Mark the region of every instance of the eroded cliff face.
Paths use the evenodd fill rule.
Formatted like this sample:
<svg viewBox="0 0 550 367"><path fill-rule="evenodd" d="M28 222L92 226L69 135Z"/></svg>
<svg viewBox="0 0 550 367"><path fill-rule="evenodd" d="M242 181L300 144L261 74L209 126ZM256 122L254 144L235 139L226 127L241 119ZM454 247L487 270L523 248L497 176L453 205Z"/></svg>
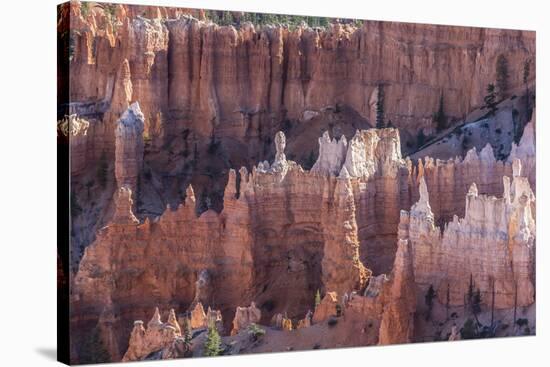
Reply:
<svg viewBox="0 0 550 367"><path fill-rule="evenodd" d="M494 307L499 308L511 308L515 306L526 306L534 303L535 279L534 267L535 245L535 222L531 211L535 198L526 178L520 176L521 164L519 160L515 160L512 182L506 175L503 179L504 191L501 198L479 195L477 185L473 182L466 197L464 219L454 215L452 222L446 223L443 230L434 225L434 216L431 210L426 184L422 177L420 185L420 199L411 209L410 213L402 212L400 225L406 229L402 235L404 239L411 242L414 255L414 275L416 284L425 290L431 284L439 296L441 304L447 302L451 305L464 305L470 288L479 289L482 301L489 305L494 296Z"/></svg>
<svg viewBox="0 0 550 367"><path fill-rule="evenodd" d="M72 178L75 198L81 203L83 223L74 227L72 268L76 271L82 249L94 240L96 230L108 222L112 209L107 205L116 190L114 167L116 144L115 131L124 112L137 100L143 115L144 154L141 173L136 179L140 187L132 185L136 214L140 219L161 214L168 203L175 207L185 196L185 188L191 183L196 190L199 213L209 209L222 210L225 184L231 168L245 166L249 169L258 162L274 157L272 138L278 130L285 130L294 143L289 145L287 155L303 165L315 162L317 149L315 140L323 130L351 140L356 129L365 129L374 125L379 85L384 89L385 121L400 129L404 150L416 147L418 130L428 134L435 129L434 116L443 97L446 117L451 125L482 104L487 84L495 79L494 65L499 54L508 59L510 94L523 89L522 70L525 60L534 59L535 37L533 32L367 21L360 27L344 24L332 24L326 29L274 27L270 26L257 27L244 22L237 28L217 25L205 19L203 12L191 9L116 5L89 5L85 12L77 0L70 5L69 112L88 122L85 138L75 140ZM394 232L396 221L392 220L375 236L370 228L359 228L359 241L380 249L396 242L387 235ZM381 260L380 271L389 269L393 257L388 253ZM531 65L528 84L535 81L535 65ZM95 205L82 205L92 196Z"/></svg>
<svg viewBox="0 0 550 367"><path fill-rule="evenodd" d="M140 360L153 353L160 358L176 358L188 353L201 356L201 336L189 346L183 342L179 319L188 317L191 329L203 329L213 317L234 353L285 350L289 345L308 350L319 343L326 347L389 344L423 340L415 326L427 287L432 284L442 304L448 288L451 306L461 306L471 280L485 303L494 295L497 309L534 304L535 210L535 121L526 125L520 140L510 144L509 155L494 151L490 144L446 160L420 154L416 160L402 156L402 145L421 129L430 130L442 95L450 120L461 118L482 103L485 85L494 79L493 66L498 55L506 54L509 62L511 91L524 87L520 70L525 59L534 54L534 33L365 21L362 27L334 24L327 29L239 26L219 27L192 10L116 5L112 14L96 8L84 15L76 2L70 7L72 32L70 116L61 124L70 132L74 255L71 303L73 361L78 361L92 331L97 332L110 360ZM251 323L268 325L273 318L274 326L265 334L275 342L251 349L242 344ZM375 118L378 85L385 89L385 119L399 128L368 129ZM148 319L153 308L171 311L165 324L158 310L146 329L138 320ZM313 300L318 289L325 297L316 310Z"/></svg>
<svg viewBox="0 0 550 367"><path fill-rule="evenodd" d="M262 311L258 321L266 325L274 314L281 313L298 320L307 314L317 289L334 293L344 309L353 291L357 297L376 297L358 309L374 307L377 332L369 337L369 343L397 343L412 340L416 297L422 298L427 284L435 285L441 298L448 284L452 284L451 301L454 306L462 302L471 273L485 300L495 283L496 307L510 308L518 285L517 306L533 304L534 278L534 196L527 177L520 177L520 158L512 158L512 163L496 161L486 149L478 155L473 149L464 160L438 161L434 166L430 157L414 166L410 160L400 157L398 129L358 131L349 142L332 140L325 135L320 139L319 158L312 171L306 171L298 164L285 158L285 134L277 133L274 140L276 153L273 163L261 162L249 172L244 166L238 173L231 169L224 196L224 208L221 214L209 209L197 217L195 196L191 186L187 188L185 201L176 209L167 208L161 216L141 222L133 215L132 190L128 185L121 186L115 195L113 220L98 233L96 241L87 248L74 281L72 304L72 321L77 331L108 319L111 335L104 336L113 360L119 359L124 352L130 325L154 306L189 309L199 301L220 309L226 320L231 320L236 307L256 302ZM428 192L450 184L442 172L469 173L460 180L455 179L455 188L471 180L466 202L443 201L439 214L435 214L428 199ZM477 184L504 172L512 168L514 180L502 179L504 198L499 200L479 196ZM514 150L534 169L534 142L530 139L528 134ZM465 212L465 219L454 218L442 234L434 223L446 213L443 209ZM384 227L393 245L371 246L367 234L378 235ZM326 144L337 146L337 158L327 154ZM316 312L312 318L315 323L327 319ZM400 210L411 206L416 197L410 216ZM497 185L486 184L487 191L496 190ZM375 271L367 265L371 262L379 267Z"/></svg>
<svg viewBox="0 0 550 367"><path fill-rule="evenodd" d="M118 71L124 60L128 59L134 92L132 98L141 102L147 120L161 112L167 119L179 122L179 130L189 126L200 135L208 137L214 132L245 142L245 137L253 141L261 134L271 136L285 117L294 120L304 120L325 108L346 104L373 123L377 84L383 83L386 108L386 120L405 131L415 132L420 128L431 128L433 115L437 111L440 97L444 98L448 117L459 119L483 103L486 85L496 79L493 70L497 56L503 54L508 58L511 90L523 86L522 73L523 62L534 54L534 32L367 21L360 27L344 24L331 25L328 30L301 28L295 30L279 27L256 28L248 23L237 29L230 26L219 26L180 14L161 13L139 16L139 10L129 12L130 7L119 4L116 16L112 17L96 12L84 16L76 3L72 13L75 32L75 51L72 64L80 71L71 81L71 100L81 102L100 101L111 102L113 82L121 75Z"/></svg>

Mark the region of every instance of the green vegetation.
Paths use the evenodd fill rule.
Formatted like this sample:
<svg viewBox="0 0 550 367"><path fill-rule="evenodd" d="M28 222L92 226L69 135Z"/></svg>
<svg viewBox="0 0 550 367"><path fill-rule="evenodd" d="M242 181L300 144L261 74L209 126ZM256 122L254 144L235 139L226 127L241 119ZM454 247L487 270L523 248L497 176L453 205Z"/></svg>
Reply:
<svg viewBox="0 0 550 367"><path fill-rule="evenodd" d="M487 86L486 92L487 90L487 95L484 97L485 107L489 109L489 115L494 116L496 113L497 107L495 85L491 83Z"/></svg>
<svg viewBox="0 0 550 367"><path fill-rule="evenodd" d="M79 362L83 364L91 364L108 362L110 358L109 354L106 348L105 348L101 339L99 327L95 326L91 331L83 340L81 346L79 353Z"/></svg>
<svg viewBox="0 0 550 367"><path fill-rule="evenodd" d="M342 306L340 304L336 304L335 309L336 307L336 316L338 317L342 316Z"/></svg>
<svg viewBox="0 0 550 367"><path fill-rule="evenodd" d="M500 100L502 100L508 97L508 91L509 85L508 80L509 76L508 65L508 61L506 57L502 54L497 57L496 64L496 85L498 93Z"/></svg>
<svg viewBox="0 0 550 367"><path fill-rule="evenodd" d="M426 321L430 320L433 307L433 299L435 298L436 294L435 290L431 284L425 296L425 303L428 308L427 307L426 317Z"/></svg>
<svg viewBox="0 0 550 367"><path fill-rule="evenodd" d="M148 131L144 130L143 133L143 140L146 145L151 143L152 139Z"/></svg>
<svg viewBox="0 0 550 367"><path fill-rule="evenodd" d="M215 154L218 150L220 146L221 142L216 140L215 136L213 135L212 134L207 150L208 154L212 155Z"/></svg>
<svg viewBox="0 0 550 367"><path fill-rule="evenodd" d="M417 136L417 147L419 148L425 144L426 138L425 134L424 133L422 128L418 133Z"/></svg>
<svg viewBox="0 0 550 367"><path fill-rule="evenodd" d="M472 306L472 312L476 315L481 312L481 302L482 302L481 298L480 289L478 288L474 294L473 296L472 303L471 308Z"/></svg>
<svg viewBox="0 0 550 367"><path fill-rule="evenodd" d="M292 29L302 25L306 25L310 27L326 27L331 23L332 19L327 17L305 16L261 13L239 12L208 10L204 12L207 19L221 26L227 26L231 25L239 28L244 22L250 22L256 25L284 25ZM356 19L338 19L338 22L352 24L356 26L361 26L363 21Z"/></svg>
<svg viewBox="0 0 550 367"><path fill-rule="evenodd" d="M86 17L89 12L90 6L91 5L87 2L81 2L81 8L80 6L81 14L84 17Z"/></svg>
<svg viewBox="0 0 550 367"><path fill-rule="evenodd" d="M446 320L450 319L449 318L450 300L450 285L448 282L447 286L446 297L446 305L445 303L446 309Z"/></svg>
<svg viewBox="0 0 550 367"><path fill-rule="evenodd" d="M100 185L103 189L105 188L107 183L108 167L107 159L105 151L103 151L99 161L99 164L97 170L97 178Z"/></svg>
<svg viewBox="0 0 550 367"><path fill-rule="evenodd" d="M523 82L526 88L527 91L528 89L527 85L530 74L531 64L531 59L528 59L524 61L523 70Z"/></svg>
<svg viewBox="0 0 550 367"><path fill-rule="evenodd" d="M217 356L222 353L221 342L221 338L217 330L216 326L214 322L210 322L208 327L207 338L204 345L204 349L203 356Z"/></svg>
<svg viewBox="0 0 550 367"><path fill-rule="evenodd" d="M519 318L516 322L517 325L521 327L529 325L528 324L528 320L525 318Z"/></svg>
<svg viewBox="0 0 550 367"><path fill-rule="evenodd" d="M531 112L531 102L530 93L528 85L529 76L530 76L531 65L531 61L532 60L528 59L524 62L523 69L523 81L525 88L525 98L526 110Z"/></svg>
<svg viewBox="0 0 550 367"><path fill-rule="evenodd" d="M191 346L192 336L192 332L190 322L187 316L184 320L183 325L183 331L184 343L187 350L189 350Z"/></svg>
<svg viewBox="0 0 550 367"><path fill-rule="evenodd" d="M303 168L307 170L310 170L313 166L315 163L316 159L314 151L310 151L309 155L308 156L305 160L303 164Z"/></svg>
<svg viewBox="0 0 550 367"><path fill-rule="evenodd" d="M314 304L315 310L318 307L321 302L321 297L319 289L318 289L315 295Z"/></svg>
<svg viewBox="0 0 550 367"><path fill-rule="evenodd" d="M433 118L436 123L436 128L437 132L439 132L447 128L447 118L444 112L443 101L443 96L441 95L440 97L438 110L434 116Z"/></svg>
<svg viewBox="0 0 550 367"><path fill-rule="evenodd" d="M76 195L74 191L71 191L70 198L71 217L77 217L82 211L82 209L77 200L77 199Z"/></svg>
<svg viewBox="0 0 550 367"><path fill-rule="evenodd" d="M384 92L382 84L378 84L377 89L376 113L376 128L383 128L385 127L384 118L384 98L385 100Z"/></svg>
<svg viewBox="0 0 550 367"><path fill-rule="evenodd" d="M477 323L474 319L468 318L465 322L463 326L460 331L462 340L463 339L476 339L478 336L478 330Z"/></svg>
<svg viewBox="0 0 550 367"><path fill-rule="evenodd" d="M257 341L260 338L265 335L266 331L259 326L255 323L253 323L249 325L247 329L248 333L253 341Z"/></svg>

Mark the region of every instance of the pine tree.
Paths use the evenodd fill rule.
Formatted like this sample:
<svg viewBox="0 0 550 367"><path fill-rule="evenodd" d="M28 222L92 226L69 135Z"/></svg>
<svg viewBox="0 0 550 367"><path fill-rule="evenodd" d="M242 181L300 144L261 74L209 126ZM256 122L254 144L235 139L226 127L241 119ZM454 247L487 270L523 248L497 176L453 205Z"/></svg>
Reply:
<svg viewBox="0 0 550 367"><path fill-rule="evenodd" d="M450 286L448 282L447 286L446 301L446 320L450 319L449 318L450 299Z"/></svg>
<svg viewBox="0 0 550 367"><path fill-rule="evenodd" d="M508 67L508 61L506 57L502 54L497 57L496 66L496 84L498 92L498 95L501 100L505 99L508 95L508 80L509 76Z"/></svg>
<svg viewBox="0 0 550 367"><path fill-rule="evenodd" d="M98 326L91 329L82 342L80 354L79 353L80 361L78 362L87 364L94 363L104 363L110 360L109 354L102 341L101 336L100 330Z"/></svg>
<svg viewBox="0 0 550 367"><path fill-rule="evenodd" d="M472 312L476 315L481 312L481 295L479 287L474 294L472 304Z"/></svg>
<svg viewBox="0 0 550 367"><path fill-rule="evenodd" d="M426 321L427 321L431 318L431 314L433 307L433 299L435 298L436 294L435 290L431 284L425 296L425 304L427 305L428 309L426 315Z"/></svg>
<svg viewBox="0 0 550 367"><path fill-rule="evenodd" d="M385 98L382 84L378 84L377 89L376 113L376 128L384 128L384 98Z"/></svg>
<svg viewBox="0 0 550 367"><path fill-rule="evenodd" d="M470 278L470 280L468 288L467 301L468 305L471 305L472 303L473 298L474 294L474 290L473 277L471 273Z"/></svg>
<svg viewBox="0 0 550 367"><path fill-rule="evenodd" d="M190 349L191 345L192 336L192 332L189 320L187 317L185 317L183 325L184 333L184 343L188 351Z"/></svg>
<svg viewBox="0 0 550 367"><path fill-rule="evenodd" d="M497 108L495 87L494 84L490 83L487 87L487 95L484 97L485 107L489 109L489 114L493 116L495 115Z"/></svg>
<svg viewBox="0 0 550 367"><path fill-rule="evenodd" d="M491 328L493 327L494 323L494 316L495 298L495 280L493 277L492 282L492 292L491 311Z"/></svg>
<svg viewBox="0 0 550 367"><path fill-rule="evenodd" d="M527 90L527 88L528 80L530 75L530 71L531 61L532 60L528 59L524 62L523 69L523 82Z"/></svg>
<svg viewBox="0 0 550 367"><path fill-rule="evenodd" d="M221 344L221 339L216 327L215 323L211 321L208 327L207 338L204 345L204 351L203 356L216 356L220 355L222 351Z"/></svg>
<svg viewBox="0 0 550 367"><path fill-rule="evenodd" d="M97 175L98 181L102 188L105 188L107 183L108 168L108 164L106 155L105 151L103 151L99 161L99 163L97 171Z"/></svg>
<svg viewBox="0 0 550 367"><path fill-rule="evenodd" d="M438 112L434 115L434 119L436 123L436 130L439 132L443 130L447 127L446 122L447 124L447 119L444 112L443 103L443 95L440 96Z"/></svg>
<svg viewBox="0 0 550 367"><path fill-rule="evenodd" d="M321 297L319 289L318 289L315 295L315 301L314 299L315 309L318 307L321 302Z"/></svg>
<svg viewBox="0 0 550 367"><path fill-rule="evenodd" d="M423 129L422 129L418 132L417 139L417 147L419 148L425 144L426 137L423 131Z"/></svg>
<svg viewBox="0 0 550 367"><path fill-rule="evenodd" d="M316 161L316 159L314 151L312 149L309 154L307 158L304 163L303 168L307 170L309 170L312 168Z"/></svg>
<svg viewBox="0 0 550 367"><path fill-rule="evenodd" d="M530 58L524 62L523 71L523 81L525 88L525 92L526 110L529 111L530 109L530 96L528 84L528 80L530 75L531 62Z"/></svg>

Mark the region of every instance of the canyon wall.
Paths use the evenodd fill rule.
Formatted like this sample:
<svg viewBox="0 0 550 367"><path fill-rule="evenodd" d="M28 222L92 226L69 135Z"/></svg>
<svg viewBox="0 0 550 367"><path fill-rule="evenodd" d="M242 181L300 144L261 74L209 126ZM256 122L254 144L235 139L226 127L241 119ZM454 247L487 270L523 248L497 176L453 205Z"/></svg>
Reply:
<svg viewBox="0 0 550 367"><path fill-rule="evenodd" d="M199 140L216 136L224 139L231 157L240 148L248 153L249 163L262 159L263 144L288 120L296 124L307 124L310 118L339 105L348 107L374 125L378 85L384 85L385 121L400 129L409 142L421 128L430 131L434 128L433 116L438 110L440 98L444 100L446 116L452 121L460 119L482 104L487 84L495 80L495 61L501 53L508 59L510 92L523 87L522 74L524 62L535 57L535 32L388 22L366 21L359 28L348 24L332 24L325 30L302 27L292 30L279 26L256 27L246 22L237 29L231 26L221 26L191 17L184 11L152 10L147 18L132 6L116 5L115 16L97 10L84 16L77 2L71 5L72 40L74 45L70 63L70 100L73 111L81 115L98 116L111 128L124 109L118 85L127 77L132 83L132 92L125 94L133 101L139 101L146 120L145 131L159 146L190 128ZM529 81L535 79L533 65Z"/></svg>
<svg viewBox="0 0 550 367"><path fill-rule="evenodd" d="M307 27L257 26L244 22L238 26L219 26L206 19L204 12L192 9L134 6L118 4L89 5L85 11L79 1L72 1L68 10L70 24L67 67L69 71L66 110L87 125L87 129L71 140L73 197L80 203L81 217L72 219L75 224L72 238L71 267L76 272L84 248L94 241L96 230L109 222L112 211L110 200L117 188L120 175L115 172L117 125L130 104L138 102L143 116L143 155L138 175L130 186L134 194L135 214L139 219L162 214L167 203L177 205L185 196L185 188L191 183L196 191L199 213L211 208L220 213L224 205L223 193L230 169L243 166L249 169L258 162L274 157L272 139L277 131L284 130L293 142L287 149L288 156L306 167L305 161L315 162L317 149L315 140L323 131L351 140L357 129L366 129L374 125L379 85L384 89L384 121L401 130L400 144L408 149L417 145L417 133L422 129L427 135L435 128L434 117L442 98L450 125L482 105L486 86L495 79L495 61L502 53L508 60L510 93L523 93L522 67L527 59L535 60L535 32L368 21L359 26L334 23L324 29ZM399 203L374 191L401 192L412 185L394 177L408 174L401 167L397 172L367 188L368 194L357 195L358 186L353 184L359 242L380 256L369 261L363 256L362 260L377 274L391 268L395 248L394 233L398 220L397 207L407 209L413 201L402 194ZM441 187L441 198L461 198L472 180L468 179L455 190ZM363 226L361 217L375 218L385 212L391 213L377 226ZM390 211L375 210L360 203L373 198L379 207L392 206ZM534 85L536 67L532 64L528 84ZM447 220L455 211L441 209ZM439 214L440 204L433 202L434 213ZM340 162L332 162L334 169L340 170ZM501 192L499 180L493 184Z"/></svg>
<svg viewBox="0 0 550 367"><path fill-rule="evenodd" d="M185 201L175 209L168 207L161 216L140 221L133 215L132 190L128 185L121 186L115 194L113 220L97 233L96 241L86 249L73 285L72 320L75 330L86 330L106 318L114 331L108 338L109 351L114 360L121 357L130 331L129 326L154 306L186 310L199 300L222 311L225 320L230 320L235 307L255 301L262 310L262 323L267 324L275 313L285 313L294 318L303 316L309 308L317 289L342 294L374 287L373 279L398 271L395 280L388 284L387 296L380 306L387 315L380 314L380 340L405 340L411 337L406 315L411 315L411 287L402 278L410 279L409 257L414 254L415 284L458 284L452 295L453 305L460 302L466 274L437 276L439 272L469 270L486 298L487 282L495 278L499 307L510 307L510 284L522 285L518 299L521 305L532 304L533 266L534 221L530 214L535 201L527 178L519 176L519 157L511 163L490 160L486 149L478 155L473 149L464 160L456 159L432 164L430 157L416 166L400 155L398 129L373 129L358 132L350 141L331 139L325 135L320 139L319 158L312 171L306 171L285 156L286 137L280 132L274 138L276 154L273 163L261 162L250 171L245 168L230 170L224 196L224 208L221 214L209 209L197 217L195 196L192 187L187 188ZM512 186L505 178L501 186L508 197L497 204L492 200L469 194L467 204L450 201L442 209L466 213L466 218L460 222L456 218L446 228L442 245L437 245L441 231L434 226L436 216L445 216L445 210L435 214L428 203L427 192L450 182L438 176L450 172L458 174L468 172L469 176L454 180L454 187L478 182L482 184L493 175L504 173L510 167L514 176ZM432 248L453 242L452 251L464 254L464 247L474 238L480 241L479 261L500 256L502 261L493 265L499 272L484 272L489 268L477 262L458 263L456 254L437 255ZM534 163L534 150L525 146L534 144L527 134L515 151L528 162ZM368 242L386 227L387 235L381 247L374 247ZM407 227L407 220L400 210L411 206L417 196L419 201L411 211L412 225ZM469 225L476 237L458 240ZM339 155L335 159L325 145L336 146ZM518 236L509 232L512 223L517 223ZM491 232L474 227L486 222ZM418 214L425 211L432 227ZM496 185L487 185L487 191L498 189ZM430 268L423 277L422 267ZM523 191L531 193L523 200ZM512 260L512 268L503 266ZM417 234L426 228L426 235ZM449 266L452 259L456 268ZM507 255L506 248L514 253Z"/></svg>
<svg viewBox="0 0 550 367"><path fill-rule="evenodd" d="M507 176L502 177L504 189L501 199L491 196L479 195L477 185L473 182L466 197L464 219L454 215L452 222L446 223L443 230L434 225L434 216L431 210L427 187L423 177L420 182L420 200L412 206L410 213L402 211L400 224L405 230L400 236L411 243L414 256L414 282L425 292L429 285L433 286L442 304L459 305L465 304L469 293L478 289L485 304L490 304L494 301L495 308L511 308L517 306L526 306L534 303L535 283L535 222L532 213L532 207L535 197L526 178L520 176L521 170L520 160L515 160L512 182Z"/></svg>
<svg viewBox="0 0 550 367"><path fill-rule="evenodd" d="M496 159L491 145L445 160L424 156L416 160L402 156L404 142L416 141L418 130L431 131L441 99L450 122L456 121L482 105L486 86L495 79L494 63L501 53L508 58L510 93L525 87L521 78L524 61L535 56L535 32L365 21L362 26L331 24L327 29L274 26L219 26L206 20L204 13L191 10L113 5L113 13L96 7L83 14L81 4L73 1L70 8L70 103L62 127L70 131L71 167L72 265L77 272L72 279L71 316L73 361L78 361L92 331L97 330L111 360L142 358L148 351L163 349L168 357L182 356L181 335L175 326L162 323L158 311L147 329L133 320L145 320L155 307L180 313L192 312L193 324L203 327L206 317L203 306L220 310L227 333L236 308L255 303L259 312L254 320L266 326L273 316L285 314L286 322L310 316L316 291L335 297L325 315L318 311L289 336L299 344L300 335L311 336L327 324L338 303L346 316L327 345L373 345L414 341L415 298L422 299L427 287L433 284L442 303L448 287L451 305L461 305L471 280L486 303L494 293L496 308L534 303L535 211L535 120L526 125L520 141L513 144L508 157ZM366 129L375 121L378 87L385 91L385 120L398 128ZM301 163L308 152L309 170ZM527 82L534 83L534 71Z"/></svg>

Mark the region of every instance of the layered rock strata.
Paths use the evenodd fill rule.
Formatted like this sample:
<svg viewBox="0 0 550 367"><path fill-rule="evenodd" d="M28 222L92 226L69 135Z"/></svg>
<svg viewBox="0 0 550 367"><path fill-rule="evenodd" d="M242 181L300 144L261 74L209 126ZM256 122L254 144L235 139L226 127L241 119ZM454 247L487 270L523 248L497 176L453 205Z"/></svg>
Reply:
<svg viewBox="0 0 550 367"><path fill-rule="evenodd" d="M386 108L385 120L400 128L413 132L433 126L433 115L438 109L440 98L444 98L447 117L457 119L483 104L486 86L495 79L494 73L482 69L494 65L498 56L503 53L508 59L510 89L523 88L522 71L524 61L535 54L535 32L369 21L365 21L361 27L345 24L332 24L326 29L299 27L294 30L273 26L255 27L247 22L237 29L231 26L221 26L184 15L187 11L152 7L147 10L136 6L118 5L114 17L96 10L83 17L78 3L72 3L71 25L74 30L75 51L70 63L74 71L71 81L71 100L84 102L99 101L111 102L114 76L125 58L130 63L135 100L141 101L146 118L162 113L180 121L190 121L194 130L207 137L215 130L241 140L258 138L262 134L260 127L271 127L264 132L271 135L279 126L270 126L272 118L281 121L285 118L304 120L328 107L346 104L371 121L375 121L375 107L379 85L383 84ZM535 78L533 65L530 78ZM474 74L476 78L463 78Z"/></svg>
<svg viewBox="0 0 550 367"><path fill-rule="evenodd" d="M262 311L259 322L265 324L278 312L295 319L303 317L310 307L317 289L343 296L366 289L364 296L347 297L346 302L337 300L342 305L349 303L357 315L376 311L376 335L372 335L376 343L404 342L412 338L410 319L414 311L411 281L412 263L418 296L429 281L440 288L445 280L458 283L452 295L453 304L459 303L466 275L457 272L470 269L476 284L487 298L489 278L496 279L498 307L509 307L511 281L523 287L518 299L522 305L532 303L534 249L532 208L535 196L528 194L529 180L519 176L519 160L503 163L490 156L486 150L479 155L472 150L465 159L432 162L429 157L415 167L410 160L401 158L398 129L360 131L346 144L323 137L319 143L346 146L335 161L328 158L323 147L314 171L308 172L285 156L286 137L280 132L274 139L276 155L273 163L261 162L251 170L230 170L224 196L224 210L219 214L210 209L197 217L195 196L192 187L187 188L185 201L175 210L169 208L159 217L138 222L132 212L131 189L125 185L118 191L113 221L100 231L94 244L87 248L74 282L72 304L72 325L86 325L103 321L100 315L109 315L114 336L103 336L115 360L120 357L130 331L127 327L151 308L150 299L163 307L187 307L193 304L217 305L229 321L236 307L254 301ZM427 199L427 192L436 191L449 179L438 178L445 172L469 172L468 176L454 184L457 191L468 181L485 183L487 191L496 190L492 175L509 170L513 171L513 185L506 179L500 184L508 199L492 200L472 193L462 206L452 201L447 205L467 214L465 220L450 222L442 238L435 224L436 218L445 216L446 205L436 215ZM464 245L477 242L497 241L495 246L477 246L478 262L464 258ZM525 161L535 160L525 145L534 144L526 137L515 150L525 153ZM502 257L490 268L482 267L479 262L497 255ZM373 263L381 261L387 263L374 272L364 265L363 259ZM379 247L369 245L369 239L376 239L381 232L388 234ZM415 198L421 198L408 216L399 211L409 207ZM424 213L432 222L416 221L414 213ZM426 245L457 251L442 256L443 250L431 251ZM205 326L205 313L203 308L195 327ZM463 239L463 228L473 228L469 242ZM512 233L505 223L511 223L519 229ZM419 233L425 233L426 241L419 242ZM503 254L501 247L510 249L511 255ZM458 263L456 254L461 254L464 263ZM436 278L439 271L447 275ZM503 265L512 260L512 267Z"/></svg>
<svg viewBox="0 0 550 367"><path fill-rule="evenodd" d="M414 279L419 289L426 289L430 284L434 287L441 303L449 302L450 305L464 305L471 289L480 291L482 302L488 304L494 303L495 308L511 308L515 306L526 306L534 303L535 281L534 269L535 243L535 223L532 213L532 204L535 198L526 177L520 176L521 165L519 160L514 160L514 176L511 182L507 176L502 177L504 189L503 196L499 198L479 194L476 184L472 184L466 198L464 219L456 216L442 228L436 227L430 205L427 187L423 177L420 182L420 199L411 209L410 213L402 211L400 224L402 240L411 243L414 260Z"/></svg>

